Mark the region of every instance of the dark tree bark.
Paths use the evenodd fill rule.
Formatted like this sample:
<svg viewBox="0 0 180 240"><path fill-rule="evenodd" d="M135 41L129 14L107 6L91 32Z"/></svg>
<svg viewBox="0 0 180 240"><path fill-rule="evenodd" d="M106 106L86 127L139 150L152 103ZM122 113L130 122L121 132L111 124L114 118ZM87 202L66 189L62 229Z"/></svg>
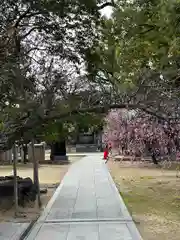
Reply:
<svg viewBox="0 0 180 240"><path fill-rule="evenodd" d="M38 206L41 207L42 205L40 195L40 191L39 176L39 165L38 161L35 156L34 141L34 139L32 139L31 144L32 150L33 166L33 177L35 188L37 192L38 202Z"/></svg>
<svg viewBox="0 0 180 240"><path fill-rule="evenodd" d="M152 160L155 165L158 165L158 161L157 160L156 155L153 151L151 154L151 156Z"/></svg>
<svg viewBox="0 0 180 240"><path fill-rule="evenodd" d="M19 216L18 215L18 190L17 175L17 157L16 146L14 143L13 148L13 167L14 183L14 196L15 212L15 217Z"/></svg>
<svg viewBox="0 0 180 240"><path fill-rule="evenodd" d="M152 160L155 165L158 165L158 162L157 157L152 145L154 144L147 142L149 141L144 141L145 144L147 149L151 156Z"/></svg>

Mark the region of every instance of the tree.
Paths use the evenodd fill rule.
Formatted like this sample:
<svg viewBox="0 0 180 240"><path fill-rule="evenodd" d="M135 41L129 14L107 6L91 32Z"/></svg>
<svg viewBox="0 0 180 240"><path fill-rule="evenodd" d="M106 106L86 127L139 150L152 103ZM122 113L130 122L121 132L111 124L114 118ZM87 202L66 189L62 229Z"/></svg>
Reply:
<svg viewBox="0 0 180 240"><path fill-rule="evenodd" d="M1 124L0 139L0 150L3 151L12 148L16 140L22 143L22 139L31 142L38 133L42 133L43 127L54 123L54 120L65 120L73 114L77 115L79 111L83 108L82 113L85 113L85 107L89 108L93 106L92 99L87 96L81 98L80 90L86 85L86 89L90 90L92 88L88 81L84 81L82 77L82 69L84 68L85 54L92 44L97 38L97 29L100 15L99 10L109 5L114 5L113 1L109 2L98 0L85 1L79 0L71 1L45 0L19 0L15 2L10 0L0 2L0 91L0 108L1 112L0 117ZM34 178L38 185L37 165L35 161ZM15 175L15 181L17 180Z"/></svg>
<svg viewBox="0 0 180 240"><path fill-rule="evenodd" d="M179 141L180 137L180 127L179 123L169 125L167 122L161 121L149 115L145 114L141 112L132 112L125 110L126 111L118 110L110 111L106 118L106 124L104 130L104 142L112 142L112 146L115 148L121 149L123 153L127 153L133 156L141 156L148 153L151 156L154 163L158 165L158 158L162 157L167 156L171 158L173 154L177 154L180 149Z"/></svg>
<svg viewBox="0 0 180 240"><path fill-rule="evenodd" d="M1 2L0 9L1 28L0 37L0 75L2 80L0 85L1 93L1 99L0 103L1 113L0 117L3 124L1 135L1 149L11 148L13 143L17 139L22 139L25 132L37 131L35 127L53 120L51 119L59 118L65 114L70 116L73 111L77 111L84 106L83 101L87 104L90 103L87 96L82 99L77 99L75 95L84 84L89 85L88 81L85 82L80 76L82 76L81 69L84 62L86 51L96 39L96 32L100 15L99 10L108 5L113 5L113 2L97 1L83 1L79 0L75 1L58 1L54 0L48 1L29 1L19 0L16 2L9 0Z"/></svg>
<svg viewBox="0 0 180 240"><path fill-rule="evenodd" d="M127 1L116 1L116 7L111 19L105 19L101 21L100 36L100 41L94 44L94 46L86 56L92 61L87 61L88 65L89 77L96 82L102 82L107 85L111 86L113 93L113 103L120 104L125 103L127 107L133 104L146 111L157 116L167 118L179 118L179 84L178 86L179 65L179 5L178 1L172 1L168 0L164 1Z"/></svg>

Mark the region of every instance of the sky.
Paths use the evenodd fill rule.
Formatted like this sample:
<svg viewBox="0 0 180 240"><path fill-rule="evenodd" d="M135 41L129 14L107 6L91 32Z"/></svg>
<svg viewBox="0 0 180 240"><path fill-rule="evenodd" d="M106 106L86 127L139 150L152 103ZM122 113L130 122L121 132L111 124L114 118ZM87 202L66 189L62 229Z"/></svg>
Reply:
<svg viewBox="0 0 180 240"><path fill-rule="evenodd" d="M102 15L105 15L109 18L111 16L112 12L112 7L107 7L102 10L101 11Z"/></svg>

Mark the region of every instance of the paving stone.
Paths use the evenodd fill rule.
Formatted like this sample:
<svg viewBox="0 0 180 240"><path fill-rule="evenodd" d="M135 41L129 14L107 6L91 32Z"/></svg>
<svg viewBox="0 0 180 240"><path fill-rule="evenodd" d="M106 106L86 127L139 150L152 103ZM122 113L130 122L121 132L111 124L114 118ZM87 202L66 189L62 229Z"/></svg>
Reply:
<svg viewBox="0 0 180 240"><path fill-rule="evenodd" d="M102 224L99 224L99 240L133 240L133 237L132 237L130 232L127 226L127 224L121 223L106 223Z"/></svg>
<svg viewBox="0 0 180 240"><path fill-rule="evenodd" d="M120 209L120 206L119 202L117 198L113 196L112 198L112 196L110 197L105 198L103 197L95 199L97 200L97 207L103 208L107 208L116 207L118 209Z"/></svg>
<svg viewBox="0 0 180 240"><path fill-rule="evenodd" d="M72 218L73 208L65 209L61 209L63 208L59 209L57 208L56 210L54 207L54 209L50 211L49 215L47 216L46 220L50 221L51 220L67 219L71 219Z"/></svg>
<svg viewBox="0 0 180 240"><path fill-rule="evenodd" d="M97 218L97 214L96 209L92 209L94 210L90 209L89 210L87 209L75 209L75 210L72 214L72 219L92 219Z"/></svg>
<svg viewBox="0 0 180 240"><path fill-rule="evenodd" d="M102 208L98 208L97 213L98 220L99 219L105 219L112 218L116 219L117 218L121 218L123 215L120 209L112 208L105 208L107 209Z"/></svg>
<svg viewBox="0 0 180 240"><path fill-rule="evenodd" d="M41 228L40 228L38 232L35 232L31 234L27 237L27 240L67 240L67 236L69 231L69 225L67 224L65 225L64 223L63 225L54 223L53 224L49 224L43 224Z"/></svg>
<svg viewBox="0 0 180 240"><path fill-rule="evenodd" d="M97 208L96 199L94 198L90 201L86 201L88 200L84 198L78 201L77 199L75 206L74 205L74 210L84 208L82 209L86 209L90 210L89 209L93 210Z"/></svg>
<svg viewBox="0 0 180 240"><path fill-rule="evenodd" d="M66 197L62 197L57 199L56 200L54 203L52 208L56 208L54 209L61 208L66 209L73 208L76 202L76 197L72 197L70 198Z"/></svg>
<svg viewBox="0 0 180 240"><path fill-rule="evenodd" d="M19 240L19 239L21 235L25 230L28 227L29 223L19 223L7 222L3 222L5 223L0 223L0 240Z"/></svg>
<svg viewBox="0 0 180 240"><path fill-rule="evenodd" d="M98 224L78 224L74 225L71 225L69 231L68 235L67 240L99 240L98 225Z"/></svg>

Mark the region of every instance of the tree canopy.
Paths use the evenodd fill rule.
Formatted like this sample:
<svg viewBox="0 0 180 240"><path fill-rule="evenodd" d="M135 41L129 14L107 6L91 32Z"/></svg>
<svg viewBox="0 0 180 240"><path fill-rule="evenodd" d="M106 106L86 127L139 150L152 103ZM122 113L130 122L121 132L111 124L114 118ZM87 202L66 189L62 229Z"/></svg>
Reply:
<svg viewBox="0 0 180 240"><path fill-rule="evenodd" d="M151 0L145 1L141 0L137 1L116 1L116 6L111 19L105 19L101 22L100 33L100 41L88 52L88 57L91 61L88 62L89 77L95 82L102 81L106 84L110 84L115 96L113 100L119 106L123 103L130 107L137 107L150 113L162 118L179 118L179 33L180 29L179 20L180 14L179 10L180 8L179 1L172 1L168 0L162 1L155 1Z"/></svg>
<svg viewBox="0 0 180 240"><path fill-rule="evenodd" d="M72 114L77 113L80 108L90 107L95 102L94 95L82 94L84 92L91 92L92 87L95 89L84 76L84 65L86 53L93 43L97 41L97 27L100 21L100 10L114 2L98 1L71 0L65 1L49 0L27 1L21 0L15 1L9 0L7 1L1 1L0 6L0 74L1 80L0 87L1 91L0 104L1 114L0 119L2 123L1 130L1 148L6 148L11 146L15 139L19 139L25 134L33 135L37 127L44 124L56 118L66 118Z"/></svg>
<svg viewBox="0 0 180 240"><path fill-rule="evenodd" d="M111 108L117 108L140 109L159 118L168 120L179 119L179 34L180 29L179 22L180 9L178 0L172 1L168 0L162 1L147 0L129 1L124 0L110 1L100 0L96 1L74 0L61 1L53 0L29 1L19 0L15 2L10 0L0 2L0 75L1 79L0 86L1 91L0 96L1 144L2 148L12 145L13 141L22 137L25 133L31 135L55 119L66 120L77 114L106 112ZM110 19L100 16L100 10L107 6L113 6L114 11Z"/></svg>

